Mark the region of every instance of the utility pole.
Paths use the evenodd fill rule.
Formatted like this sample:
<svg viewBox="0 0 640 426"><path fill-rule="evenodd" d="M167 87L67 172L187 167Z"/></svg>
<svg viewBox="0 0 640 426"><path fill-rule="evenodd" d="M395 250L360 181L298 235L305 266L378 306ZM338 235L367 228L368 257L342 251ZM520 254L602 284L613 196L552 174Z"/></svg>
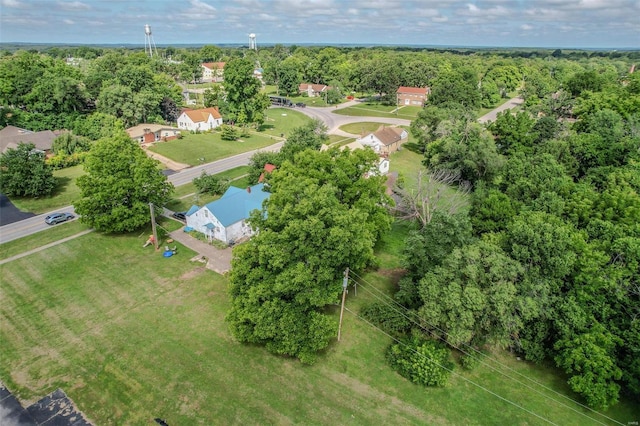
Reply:
<svg viewBox="0 0 640 426"><path fill-rule="evenodd" d="M337 340L340 341L341 334L341 330L343 315L346 296L347 291L348 279L349 269L348 266L345 270L344 274L343 283L343 288L342 301L340 314L339 325Z"/></svg>
<svg viewBox="0 0 640 426"><path fill-rule="evenodd" d="M156 224L154 211L154 207L153 203L149 202L150 211L153 237L154 241L154 245L156 252L158 249L158 241L156 228Z"/></svg>

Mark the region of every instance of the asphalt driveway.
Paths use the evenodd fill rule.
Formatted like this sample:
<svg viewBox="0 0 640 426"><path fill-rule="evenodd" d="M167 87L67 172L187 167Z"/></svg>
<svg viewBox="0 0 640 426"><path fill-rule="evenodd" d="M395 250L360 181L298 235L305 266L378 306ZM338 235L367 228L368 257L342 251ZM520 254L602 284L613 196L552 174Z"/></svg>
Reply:
<svg viewBox="0 0 640 426"><path fill-rule="evenodd" d="M0 226L6 225L26 219L36 215L33 213L27 212L23 212L13 205L6 195L0 193Z"/></svg>

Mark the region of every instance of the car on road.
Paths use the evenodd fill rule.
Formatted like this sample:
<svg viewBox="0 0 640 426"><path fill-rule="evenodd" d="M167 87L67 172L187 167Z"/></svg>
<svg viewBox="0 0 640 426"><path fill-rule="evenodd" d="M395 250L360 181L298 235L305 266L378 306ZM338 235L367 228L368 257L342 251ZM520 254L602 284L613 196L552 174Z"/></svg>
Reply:
<svg viewBox="0 0 640 426"><path fill-rule="evenodd" d="M302 108L306 107L306 104L302 102L299 102L295 104L296 106L297 107Z"/></svg>
<svg viewBox="0 0 640 426"><path fill-rule="evenodd" d="M74 218L75 217L73 214L65 212L60 212L62 213L54 213L46 216L45 219L45 223L49 225L52 225L60 223L65 222Z"/></svg>
<svg viewBox="0 0 640 426"><path fill-rule="evenodd" d="M180 221L185 222L186 222L186 216L185 212L174 212L172 215L172 217Z"/></svg>

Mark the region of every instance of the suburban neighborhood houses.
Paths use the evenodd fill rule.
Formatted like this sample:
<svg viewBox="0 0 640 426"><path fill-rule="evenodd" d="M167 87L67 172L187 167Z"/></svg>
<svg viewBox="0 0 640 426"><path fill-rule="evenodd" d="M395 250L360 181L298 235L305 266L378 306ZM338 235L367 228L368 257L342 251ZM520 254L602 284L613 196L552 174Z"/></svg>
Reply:
<svg viewBox="0 0 640 426"><path fill-rule="evenodd" d="M252 211L261 209L263 201L268 199L270 194L264 190L264 184L260 183L243 189L232 186L217 200L200 207L192 206L186 214L186 221L187 227L199 232L206 236L209 240L215 239L227 244L232 244L249 237L254 233L247 221Z"/></svg>
<svg viewBox="0 0 640 426"><path fill-rule="evenodd" d="M191 109L184 110L177 120L178 128L191 131L206 131L211 130L222 125L223 122L222 117L218 109L214 107L206 108L191 110Z"/></svg>

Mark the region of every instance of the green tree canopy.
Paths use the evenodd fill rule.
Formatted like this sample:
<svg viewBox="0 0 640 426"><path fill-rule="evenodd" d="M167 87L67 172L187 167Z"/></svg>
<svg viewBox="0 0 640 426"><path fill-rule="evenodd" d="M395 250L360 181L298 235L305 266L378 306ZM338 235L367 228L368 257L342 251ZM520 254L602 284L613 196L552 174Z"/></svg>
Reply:
<svg viewBox="0 0 640 426"><path fill-rule="evenodd" d="M36 197L50 195L55 187L56 180L51 169L45 162L45 153L35 149L34 144L19 143L16 148L8 148L5 152L0 155L0 191L8 196L13 196Z"/></svg>
<svg viewBox="0 0 640 426"><path fill-rule="evenodd" d="M390 222L385 206L387 202L381 177L363 178L363 174L375 165L376 157L373 152L362 150L355 152L334 150L322 152L307 150L297 155L294 162L286 161L273 174L270 182L272 194L266 205L265 211L252 216L251 225L261 231L255 237L235 250L230 281L231 309L227 317L233 334L239 341L262 344L275 353L295 356L304 362L312 363L318 352L326 347L337 331L335 319L327 313L326 306L337 302L341 289L342 274L346 266L359 271L373 261L373 247L381 232L388 229Z"/></svg>
<svg viewBox="0 0 640 426"><path fill-rule="evenodd" d="M234 58L225 64L225 78L224 87L226 94L226 103L222 109L225 119L242 124L248 124L255 123L259 125L263 123L265 118L264 113L271 103L265 93L261 93L261 83L258 79L254 77L254 65L251 60L243 58Z"/></svg>
<svg viewBox="0 0 640 426"><path fill-rule="evenodd" d="M112 138L98 140L91 149L84 163L85 175L78 178L77 184L81 191L81 198L74 205L76 212L81 215L81 221L101 232L116 233L133 231L149 223L149 202L161 208L168 201L173 187L159 170L157 161L148 157L137 144L125 133L121 133Z"/></svg>

